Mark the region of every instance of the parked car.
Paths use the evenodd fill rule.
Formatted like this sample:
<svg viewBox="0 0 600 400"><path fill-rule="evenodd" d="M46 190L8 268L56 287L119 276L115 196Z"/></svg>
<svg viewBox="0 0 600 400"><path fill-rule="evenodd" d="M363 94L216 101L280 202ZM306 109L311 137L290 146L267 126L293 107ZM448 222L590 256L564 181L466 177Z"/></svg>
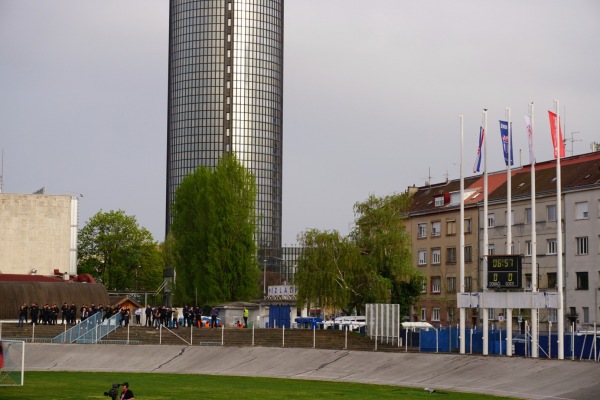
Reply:
<svg viewBox="0 0 600 400"><path fill-rule="evenodd" d="M358 331L362 328L366 326L366 316L341 316L331 320L323 322L323 329L337 329L341 330L348 329L352 331Z"/></svg>

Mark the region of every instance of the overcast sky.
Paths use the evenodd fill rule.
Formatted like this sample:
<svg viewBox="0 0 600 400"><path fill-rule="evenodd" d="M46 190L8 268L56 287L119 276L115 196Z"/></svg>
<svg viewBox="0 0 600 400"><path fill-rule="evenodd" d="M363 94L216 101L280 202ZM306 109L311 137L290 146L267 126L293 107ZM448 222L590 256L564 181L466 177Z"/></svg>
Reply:
<svg viewBox="0 0 600 400"><path fill-rule="evenodd" d="M460 114L464 114L464 173L471 176L483 107L488 109L488 170L503 169L498 120L505 118L505 108L510 106L516 164L529 164L523 116L532 100L535 104L535 151L539 162L552 158L547 109L554 109L554 99L560 100L560 112L566 124L567 155L589 153L592 140L600 143L600 2L593 0L483 1L319 0L288 0L285 5L283 194L283 244L296 243L296 235L309 227L348 233L354 219L353 205L373 194L380 196L402 192L410 185L423 186L430 176L433 183L460 177ZM0 0L0 148L4 151L3 188L6 193L31 193L44 186L47 194L83 194L80 204L80 228L97 212L122 209L151 231L157 241L164 240L168 45L168 0L56 0L52 1Z"/></svg>

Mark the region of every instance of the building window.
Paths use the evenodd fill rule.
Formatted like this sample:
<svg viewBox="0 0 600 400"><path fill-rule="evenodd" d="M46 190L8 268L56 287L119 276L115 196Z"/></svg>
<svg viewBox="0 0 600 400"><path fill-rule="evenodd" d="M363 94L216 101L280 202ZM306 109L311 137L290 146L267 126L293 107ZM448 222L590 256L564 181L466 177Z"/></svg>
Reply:
<svg viewBox="0 0 600 400"><path fill-rule="evenodd" d="M418 253L418 265L425 265L426 263L426 257L427 251L425 250L419 250Z"/></svg>
<svg viewBox="0 0 600 400"><path fill-rule="evenodd" d="M432 310L432 321L440 321L440 308L436 307L435 306Z"/></svg>
<svg viewBox="0 0 600 400"><path fill-rule="evenodd" d="M472 231L472 219L470 218L465 218L464 221L464 232L467 233L471 233Z"/></svg>
<svg viewBox="0 0 600 400"><path fill-rule="evenodd" d="M547 283L548 281L547 288L550 289L556 289L557 287L557 273L553 272L554 273L547 273Z"/></svg>
<svg viewBox="0 0 600 400"><path fill-rule="evenodd" d="M514 212L515 211L511 210L510 217L510 226L514 225ZM507 218L507 212L505 212L505 219L507 227L509 222Z"/></svg>
<svg viewBox="0 0 600 400"><path fill-rule="evenodd" d="M532 255L533 247L532 241L529 240L525 242L526 246L525 250L525 254L526 256L530 256Z"/></svg>
<svg viewBox="0 0 600 400"><path fill-rule="evenodd" d="M455 264L456 262L456 248L454 247L449 247L448 249L447 247L446 264Z"/></svg>
<svg viewBox="0 0 600 400"><path fill-rule="evenodd" d="M453 307L449 307L447 311L448 317L448 321L451 322L455 321L456 309Z"/></svg>
<svg viewBox="0 0 600 400"><path fill-rule="evenodd" d="M555 239L548 239L547 242L547 250L546 254L550 255L557 254L557 240Z"/></svg>
<svg viewBox="0 0 600 400"><path fill-rule="evenodd" d="M471 292L473 291L472 284L472 277L468 276L464 278L464 283L465 289L464 287L465 292Z"/></svg>
<svg viewBox="0 0 600 400"><path fill-rule="evenodd" d="M589 216L588 211L588 202L577 202L579 203L575 203L575 219L588 219Z"/></svg>
<svg viewBox="0 0 600 400"><path fill-rule="evenodd" d="M473 261L472 250L472 246L468 245L467 244L464 248L464 259L466 263L469 263Z"/></svg>
<svg viewBox="0 0 600 400"><path fill-rule="evenodd" d="M427 309L425 308L421 308L421 321L426 321L427 319Z"/></svg>
<svg viewBox="0 0 600 400"><path fill-rule="evenodd" d="M432 222L432 230L431 235L432 237L436 237L440 236L441 232L441 222L439 221L435 221L437 222Z"/></svg>
<svg viewBox="0 0 600 400"><path fill-rule="evenodd" d="M444 196L437 196L439 197L435 197L435 204L434 202L435 207L442 207L444 204Z"/></svg>
<svg viewBox="0 0 600 400"><path fill-rule="evenodd" d="M584 307L582 308L583 314L583 323L587 324L587 323L591 322L589 320L589 307Z"/></svg>
<svg viewBox="0 0 600 400"><path fill-rule="evenodd" d="M569 307L570 310L569 315L574 316L578 316L576 309L576 307Z"/></svg>
<svg viewBox="0 0 600 400"><path fill-rule="evenodd" d="M588 290L588 273L586 272L576 272L577 285L576 288L578 290Z"/></svg>
<svg viewBox="0 0 600 400"><path fill-rule="evenodd" d="M436 265L441 263L441 249L437 248L436 249L432 249L432 258L431 263Z"/></svg>
<svg viewBox="0 0 600 400"><path fill-rule="evenodd" d="M431 293L440 293L441 291L441 278L439 277L432 277L431 280Z"/></svg>
<svg viewBox="0 0 600 400"><path fill-rule="evenodd" d="M427 237L427 224L425 223L419 223L417 227L418 227L418 232L417 237L419 238L423 238Z"/></svg>
<svg viewBox="0 0 600 400"><path fill-rule="evenodd" d="M447 280L447 292L450 293L455 293L456 291L456 277L448 277Z"/></svg>
<svg viewBox="0 0 600 400"><path fill-rule="evenodd" d="M588 253L588 238L587 236L585 237L576 237L576 254L579 255L587 255Z"/></svg>
<svg viewBox="0 0 600 400"><path fill-rule="evenodd" d="M548 321L553 323L557 323L557 309L550 308L552 309L549 309Z"/></svg>
<svg viewBox="0 0 600 400"><path fill-rule="evenodd" d="M557 219L557 214L556 205L550 205L548 206L547 207L547 221L556 221Z"/></svg>
<svg viewBox="0 0 600 400"><path fill-rule="evenodd" d="M531 224L532 222L532 212L531 208L526 208L525 211L525 224Z"/></svg>
<svg viewBox="0 0 600 400"><path fill-rule="evenodd" d="M422 286L421 291L421 293L426 293L427 291L427 278L423 278L421 282Z"/></svg>
<svg viewBox="0 0 600 400"><path fill-rule="evenodd" d="M494 213L489 213L487 219L488 223L488 227L495 227L495 217Z"/></svg>
<svg viewBox="0 0 600 400"><path fill-rule="evenodd" d="M532 287L532 274L528 273L529 274L525 274L525 284L526 288L531 289Z"/></svg>
<svg viewBox="0 0 600 400"><path fill-rule="evenodd" d="M495 320L496 318L496 310L492 308L491 308L489 309L488 310L488 320Z"/></svg>
<svg viewBox="0 0 600 400"><path fill-rule="evenodd" d="M495 253L495 245L493 244L488 244L488 255L494 255Z"/></svg>
<svg viewBox="0 0 600 400"><path fill-rule="evenodd" d="M447 228L447 232L446 234L450 236L451 235L456 235L456 221L454 220L447 220L446 223Z"/></svg>

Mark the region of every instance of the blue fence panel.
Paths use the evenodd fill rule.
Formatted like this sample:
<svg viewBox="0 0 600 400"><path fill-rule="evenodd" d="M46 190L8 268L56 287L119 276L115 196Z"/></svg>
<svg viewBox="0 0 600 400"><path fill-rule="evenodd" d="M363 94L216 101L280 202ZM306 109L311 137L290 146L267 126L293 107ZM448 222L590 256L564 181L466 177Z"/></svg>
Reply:
<svg viewBox="0 0 600 400"><path fill-rule="evenodd" d="M291 307L287 305L271 305L269 308L269 325L266 327L276 327L280 328L284 326L287 328L290 328L290 323Z"/></svg>
<svg viewBox="0 0 600 400"><path fill-rule="evenodd" d="M442 327L437 332L433 329L410 332L408 336L409 346L418 346L421 352L458 352L460 347L460 333L458 328L446 328ZM600 354L600 338L594 338L594 333L577 333L573 336L566 332L564 340L564 357L568 359L572 358L586 360L596 360ZM488 330L488 355L506 355L508 344L506 330ZM548 335L540 335L538 349L539 358L548 358L548 354L553 358L557 358L558 352L558 333L553 333L549 341ZM483 331L466 329L465 348L465 353L483 354ZM518 339L513 333L512 354L516 356L530 357L532 348L531 337L527 335L525 340L521 334ZM405 340L406 331L403 332L401 337ZM596 347L593 346L596 340Z"/></svg>
<svg viewBox="0 0 600 400"><path fill-rule="evenodd" d="M421 330L419 334L419 350L422 352L436 352L436 330Z"/></svg>

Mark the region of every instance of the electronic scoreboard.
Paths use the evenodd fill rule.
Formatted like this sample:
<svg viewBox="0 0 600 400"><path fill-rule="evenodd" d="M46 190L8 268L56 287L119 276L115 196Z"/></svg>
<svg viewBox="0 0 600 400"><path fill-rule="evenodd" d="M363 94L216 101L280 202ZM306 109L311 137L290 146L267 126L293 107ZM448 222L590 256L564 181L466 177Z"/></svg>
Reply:
<svg viewBox="0 0 600 400"><path fill-rule="evenodd" d="M487 271L488 281L487 288L521 288L522 260L522 255L488 255L488 267Z"/></svg>

